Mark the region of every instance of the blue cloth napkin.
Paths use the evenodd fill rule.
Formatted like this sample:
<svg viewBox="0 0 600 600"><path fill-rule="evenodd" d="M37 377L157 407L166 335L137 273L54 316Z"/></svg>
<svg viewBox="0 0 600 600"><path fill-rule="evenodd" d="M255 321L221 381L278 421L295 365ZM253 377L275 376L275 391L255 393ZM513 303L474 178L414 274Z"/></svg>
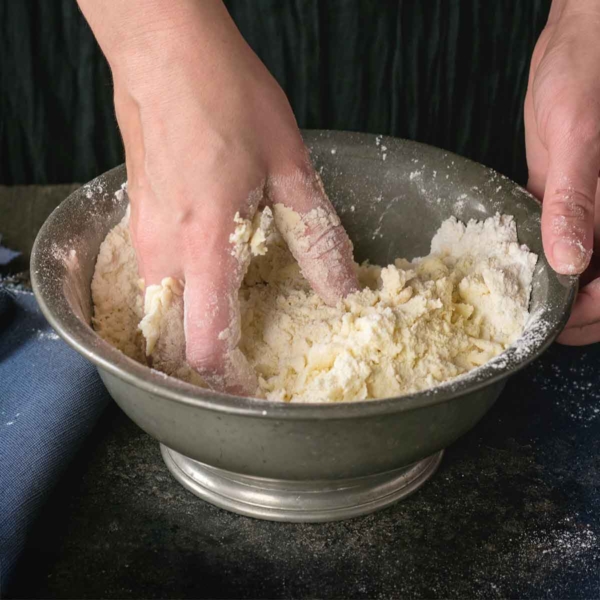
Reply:
<svg viewBox="0 0 600 600"><path fill-rule="evenodd" d="M14 293L0 287L0 598L6 589L10 575L25 544L36 515L85 438L91 431L110 399L94 367L59 338L43 317L32 294L24 292Z"/></svg>

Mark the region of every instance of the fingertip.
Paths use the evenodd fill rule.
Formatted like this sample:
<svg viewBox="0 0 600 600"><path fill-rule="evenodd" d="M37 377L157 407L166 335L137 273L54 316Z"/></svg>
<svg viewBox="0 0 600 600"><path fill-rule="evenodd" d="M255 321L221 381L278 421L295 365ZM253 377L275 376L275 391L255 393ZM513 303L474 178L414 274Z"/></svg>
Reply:
<svg viewBox="0 0 600 600"><path fill-rule="evenodd" d="M545 252L549 262L556 272L566 275L579 275L585 271L591 261L594 229L594 202L587 186L587 182L573 176L559 175L553 171L549 176L544 196L542 211L542 234Z"/></svg>
<svg viewBox="0 0 600 600"><path fill-rule="evenodd" d="M559 239L553 243L552 247L550 264L557 273L565 275L579 275L585 271L590 261L592 252L584 247L582 243L576 240Z"/></svg>
<svg viewBox="0 0 600 600"><path fill-rule="evenodd" d="M357 292L360 288L354 269L350 269L344 266L336 271L334 276L327 278L324 282L313 278L310 282L313 288L325 303L331 306L335 305L341 300L351 294Z"/></svg>

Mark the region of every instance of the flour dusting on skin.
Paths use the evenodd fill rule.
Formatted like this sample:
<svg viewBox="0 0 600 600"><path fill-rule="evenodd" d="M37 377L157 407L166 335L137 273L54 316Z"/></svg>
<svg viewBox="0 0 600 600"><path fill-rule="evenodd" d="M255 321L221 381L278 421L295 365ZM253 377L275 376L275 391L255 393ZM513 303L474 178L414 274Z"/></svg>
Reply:
<svg viewBox="0 0 600 600"><path fill-rule="evenodd" d="M234 254L249 265L240 294L241 336L235 358L246 360L259 377L256 395L275 401L310 402L352 401L401 395L429 388L457 377L491 360L519 338L527 321L532 279L537 257L518 242L513 217L497 215L482 222L471 221L466 225L452 218L444 222L432 241L430 255L410 262L400 258L387 267L366 264L356 267L362 289L334 306L327 305L311 290L283 239L302 244L302 229L332 216L318 213L302 218L278 204L274 209L275 231L270 228L272 217L264 211L251 222L237 217L235 230L230 239ZM161 290L152 291L144 309L126 217L107 237L101 248L92 286L95 313L93 323L100 335L128 355L169 374L202 385L200 377L184 363L185 345L183 330L183 289L180 282L162 281ZM171 361L159 361L166 345ZM167 327L165 308L172 310Z"/></svg>

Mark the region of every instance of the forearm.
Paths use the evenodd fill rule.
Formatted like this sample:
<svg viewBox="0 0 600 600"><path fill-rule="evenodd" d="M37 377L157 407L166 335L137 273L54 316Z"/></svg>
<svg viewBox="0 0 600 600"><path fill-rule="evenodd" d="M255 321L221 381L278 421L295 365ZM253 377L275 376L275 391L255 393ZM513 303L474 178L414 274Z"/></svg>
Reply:
<svg viewBox="0 0 600 600"><path fill-rule="evenodd" d="M139 45L146 45L154 36L157 41L166 35L188 27L192 20L192 13L198 3L188 0L105 0L78 0L79 5L104 53L110 62L117 60L119 56L125 52L130 52ZM207 0L206 5L211 6L220 0Z"/></svg>
<svg viewBox="0 0 600 600"><path fill-rule="evenodd" d="M580 15L585 17L596 16L600 17L600 0L552 0L551 8L548 19L548 25L554 25L561 17L569 15L575 16Z"/></svg>
<svg viewBox="0 0 600 600"><path fill-rule="evenodd" d="M245 43L221 0L78 0L79 5L110 65L116 80L143 82L146 77L162 72L169 74L184 64L194 64L195 68L215 69L226 55L234 61Z"/></svg>

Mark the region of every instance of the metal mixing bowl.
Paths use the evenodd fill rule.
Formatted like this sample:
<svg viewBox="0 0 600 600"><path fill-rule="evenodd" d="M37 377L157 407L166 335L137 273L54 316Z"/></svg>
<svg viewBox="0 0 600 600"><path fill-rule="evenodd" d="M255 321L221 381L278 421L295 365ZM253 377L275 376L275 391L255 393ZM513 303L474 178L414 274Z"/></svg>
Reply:
<svg viewBox="0 0 600 600"><path fill-rule="evenodd" d="M127 175L123 167L116 168L74 192L50 216L38 235L32 254L32 281L41 309L60 336L95 365L116 403L142 428L160 442L166 464L176 478L197 495L221 507L255 517L286 521L325 521L352 517L382 508L415 490L435 471L444 448L474 426L496 400L509 376L542 353L565 324L576 290L576 278L555 275L543 256L540 234L540 205L527 192L492 170L442 150L407 141L364 134L306 131L305 139L331 199L355 245L356 259L385 264L399 256L412 257L428 254L430 240L443 220L449 217L482 219L499 212L515 216L520 240L540 257L535 273L531 304L532 316L522 339L487 365L433 389L406 396L357 403L297 405L218 394L166 377L128 358L101 339L89 325L92 312L90 285L100 244L125 211L127 199L118 193Z"/></svg>

